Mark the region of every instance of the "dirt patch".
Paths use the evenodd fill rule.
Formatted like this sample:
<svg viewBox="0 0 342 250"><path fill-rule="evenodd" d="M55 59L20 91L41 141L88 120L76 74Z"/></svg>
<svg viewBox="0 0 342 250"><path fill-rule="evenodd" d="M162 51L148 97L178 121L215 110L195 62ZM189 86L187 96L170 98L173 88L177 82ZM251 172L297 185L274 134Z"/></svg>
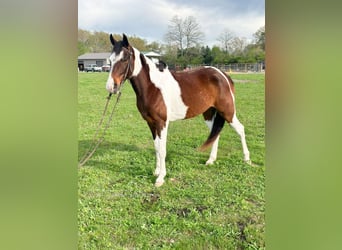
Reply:
<svg viewBox="0 0 342 250"><path fill-rule="evenodd" d="M184 217L182 218L189 217L187 216L191 213L191 209L187 208L180 208L182 209L177 209L173 211L177 214L178 217ZM206 209L207 211L208 207L206 206L197 206L193 209L196 211L200 214L203 214Z"/></svg>
<svg viewBox="0 0 342 250"><path fill-rule="evenodd" d="M151 193L147 193L143 199L143 204L149 204L151 205L159 201L160 197L160 195L156 193L152 192Z"/></svg>
<svg viewBox="0 0 342 250"><path fill-rule="evenodd" d="M234 83L257 83L257 81L253 80L245 80L237 79L233 79Z"/></svg>

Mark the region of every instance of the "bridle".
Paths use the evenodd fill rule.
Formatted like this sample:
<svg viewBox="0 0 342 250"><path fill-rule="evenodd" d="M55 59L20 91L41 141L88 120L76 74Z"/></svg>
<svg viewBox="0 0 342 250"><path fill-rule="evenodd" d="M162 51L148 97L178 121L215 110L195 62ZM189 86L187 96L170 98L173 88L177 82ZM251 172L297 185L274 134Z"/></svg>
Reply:
<svg viewBox="0 0 342 250"><path fill-rule="evenodd" d="M133 54L133 52L132 52L128 49L127 48L129 55L127 59L124 59L128 61L128 63L124 76L121 81L117 90L117 93L119 93L122 85L123 85L126 79L130 79L130 77L128 77L129 70L131 69L131 62L130 64L131 57Z"/></svg>

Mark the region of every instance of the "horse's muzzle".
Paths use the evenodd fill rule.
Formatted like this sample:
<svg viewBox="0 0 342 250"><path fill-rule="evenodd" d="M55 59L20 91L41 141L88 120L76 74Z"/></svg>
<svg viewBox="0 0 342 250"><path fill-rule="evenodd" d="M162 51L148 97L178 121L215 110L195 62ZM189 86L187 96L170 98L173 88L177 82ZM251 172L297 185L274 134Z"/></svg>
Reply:
<svg viewBox="0 0 342 250"><path fill-rule="evenodd" d="M119 92L119 88L120 89L118 84L109 84L111 85L107 85L106 88L109 93L113 94L117 94Z"/></svg>
<svg viewBox="0 0 342 250"><path fill-rule="evenodd" d="M114 84L112 92L113 94L117 94L119 90L119 88L118 84Z"/></svg>

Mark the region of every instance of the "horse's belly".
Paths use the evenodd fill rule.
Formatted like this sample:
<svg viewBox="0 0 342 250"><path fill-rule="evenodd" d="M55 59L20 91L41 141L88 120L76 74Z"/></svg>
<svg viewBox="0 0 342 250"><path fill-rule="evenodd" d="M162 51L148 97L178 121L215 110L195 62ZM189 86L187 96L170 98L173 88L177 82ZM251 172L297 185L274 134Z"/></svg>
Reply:
<svg viewBox="0 0 342 250"><path fill-rule="evenodd" d="M180 120L185 118L186 116L186 111L185 114L181 112L171 112L169 113L168 114L168 120L171 121Z"/></svg>

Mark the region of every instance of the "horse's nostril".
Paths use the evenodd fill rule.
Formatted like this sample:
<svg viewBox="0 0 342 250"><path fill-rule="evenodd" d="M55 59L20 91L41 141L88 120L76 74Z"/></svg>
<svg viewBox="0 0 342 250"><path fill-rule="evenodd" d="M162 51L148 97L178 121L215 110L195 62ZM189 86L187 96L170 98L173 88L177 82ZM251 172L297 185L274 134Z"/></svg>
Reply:
<svg viewBox="0 0 342 250"><path fill-rule="evenodd" d="M116 94L118 91L118 85L116 84L114 84L113 89L112 89L114 94Z"/></svg>

